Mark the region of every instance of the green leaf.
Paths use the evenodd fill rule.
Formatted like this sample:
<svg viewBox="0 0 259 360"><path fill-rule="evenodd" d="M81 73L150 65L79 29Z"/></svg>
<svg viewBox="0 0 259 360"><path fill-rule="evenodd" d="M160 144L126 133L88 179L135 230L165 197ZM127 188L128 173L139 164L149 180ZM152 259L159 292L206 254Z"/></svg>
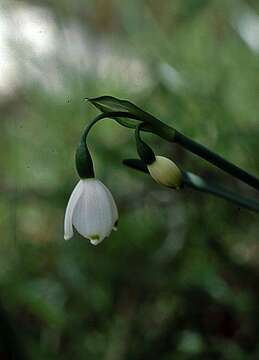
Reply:
<svg viewBox="0 0 259 360"><path fill-rule="evenodd" d="M148 122L153 124L159 122L159 120L155 118L155 117L141 109L134 104L126 100L117 99L117 98L110 96L100 96L102 97L92 98L88 98L86 99L90 102L97 108L102 112L112 112L121 111L128 112L137 116L140 121Z"/></svg>

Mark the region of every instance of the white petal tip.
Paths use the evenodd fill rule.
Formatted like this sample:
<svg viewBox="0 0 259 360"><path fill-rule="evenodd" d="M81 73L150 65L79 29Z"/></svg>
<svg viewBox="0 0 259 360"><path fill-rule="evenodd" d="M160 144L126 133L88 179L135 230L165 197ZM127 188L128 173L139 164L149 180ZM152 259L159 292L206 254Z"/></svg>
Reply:
<svg viewBox="0 0 259 360"><path fill-rule="evenodd" d="M90 243L95 246L99 244L102 240L100 240L90 239Z"/></svg>
<svg viewBox="0 0 259 360"><path fill-rule="evenodd" d="M66 235L65 233L64 238L64 240L68 240L72 238L73 235Z"/></svg>
<svg viewBox="0 0 259 360"><path fill-rule="evenodd" d="M90 242L91 244L96 246L97 245L101 242L102 242L102 240L104 239L100 238L100 236L96 234L97 235L93 235L89 237Z"/></svg>

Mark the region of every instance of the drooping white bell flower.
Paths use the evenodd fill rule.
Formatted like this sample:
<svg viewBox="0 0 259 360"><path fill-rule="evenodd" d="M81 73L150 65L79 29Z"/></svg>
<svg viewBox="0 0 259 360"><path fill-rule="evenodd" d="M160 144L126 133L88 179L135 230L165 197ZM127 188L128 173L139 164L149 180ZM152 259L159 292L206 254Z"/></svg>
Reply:
<svg viewBox="0 0 259 360"><path fill-rule="evenodd" d="M66 210L64 224L64 239L67 240L73 236L73 226L81 235L90 240L91 244L97 245L107 237L109 236L112 230L116 230L116 224L118 220L118 210L112 195L108 188L100 181L94 178L85 178L87 179L82 179L78 182L71 195Z"/></svg>

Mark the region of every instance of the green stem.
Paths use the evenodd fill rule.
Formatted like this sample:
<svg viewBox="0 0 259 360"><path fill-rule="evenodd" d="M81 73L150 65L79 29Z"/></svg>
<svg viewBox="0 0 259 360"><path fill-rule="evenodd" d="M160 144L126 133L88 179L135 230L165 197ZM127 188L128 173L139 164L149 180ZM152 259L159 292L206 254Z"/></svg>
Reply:
<svg viewBox="0 0 259 360"><path fill-rule="evenodd" d="M192 173L188 172L183 172L184 178L183 184L194 189L201 192L208 193L213 195L230 201L241 207L257 212L259 212L259 203L250 199L245 198L238 195L230 191L226 190L222 188L208 183L202 178Z"/></svg>
<svg viewBox="0 0 259 360"><path fill-rule="evenodd" d="M148 145L141 139L140 134L140 130L143 123L139 123L136 127L135 134L136 145L138 154L144 163L148 165L153 163L156 160L155 155L153 151L149 145Z"/></svg>
<svg viewBox="0 0 259 360"><path fill-rule="evenodd" d="M99 121L103 119L108 118L116 121L117 118L126 118L142 121L140 118L133 114L127 112L115 111L117 112L112 112L102 113L94 118L94 120L88 125L86 127L84 131L82 136L82 140L86 143L86 140L89 133L92 127Z"/></svg>
<svg viewBox="0 0 259 360"><path fill-rule="evenodd" d="M90 124L86 126L76 150L75 157L75 163L77 172L80 178L83 179L94 178L95 176L94 169L94 165L89 151L87 145L87 137L90 131L95 124L99 121L105 118L110 118L114 120L118 119L120 117L128 117L137 120L135 115L132 115L126 112L109 112L107 113L103 113L94 118Z"/></svg>
<svg viewBox="0 0 259 360"><path fill-rule="evenodd" d="M227 173L246 183L247 184L256 189L259 190L259 179L226 160L224 158L208 149L204 146L194 141L180 133L181 132L176 131L174 141L186 149L199 156L216 166Z"/></svg>

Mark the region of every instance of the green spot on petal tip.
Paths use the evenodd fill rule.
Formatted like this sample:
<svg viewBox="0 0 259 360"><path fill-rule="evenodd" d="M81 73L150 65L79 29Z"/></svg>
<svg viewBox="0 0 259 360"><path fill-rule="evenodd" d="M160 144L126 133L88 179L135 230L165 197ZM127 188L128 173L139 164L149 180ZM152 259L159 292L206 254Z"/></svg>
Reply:
<svg viewBox="0 0 259 360"><path fill-rule="evenodd" d="M99 240L100 238L101 237L97 234L93 234L95 235L91 235L90 238L92 240Z"/></svg>

